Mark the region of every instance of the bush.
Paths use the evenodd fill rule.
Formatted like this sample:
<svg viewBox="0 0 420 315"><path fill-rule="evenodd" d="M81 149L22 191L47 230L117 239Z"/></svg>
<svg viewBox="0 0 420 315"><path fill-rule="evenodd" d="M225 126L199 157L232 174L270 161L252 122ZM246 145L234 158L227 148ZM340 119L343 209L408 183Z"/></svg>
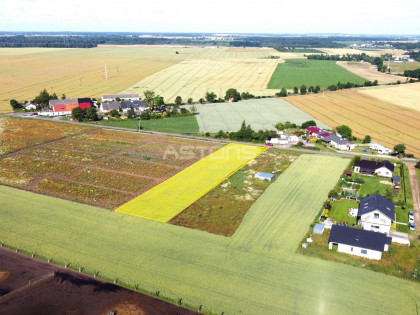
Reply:
<svg viewBox="0 0 420 315"><path fill-rule="evenodd" d="M140 115L141 120L150 120L151 118L151 116L148 111L143 111Z"/></svg>

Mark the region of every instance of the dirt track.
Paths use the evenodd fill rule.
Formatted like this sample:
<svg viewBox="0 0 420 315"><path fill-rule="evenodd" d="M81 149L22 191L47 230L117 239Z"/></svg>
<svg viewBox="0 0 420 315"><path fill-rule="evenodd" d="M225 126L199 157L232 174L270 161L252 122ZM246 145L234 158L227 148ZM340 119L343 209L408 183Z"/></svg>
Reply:
<svg viewBox="0 0 420 315"><path fill-rule="evenodd" d="M407 164L409 172L410 181L411 189L412 189L413 201L414 214L416 230L418 232L420 229L420 197L418 181L417 175L413 164Z"/></svg>
<svg viewBox="0 0 420 315"><path fill-rule="evenodd" d="M114 284L109 283L63 268L22 255L0 247L0 274L9 276L0 278L0 314L106 314L111 310L119 314L199 314L187 309L126 289Z"/></svg>

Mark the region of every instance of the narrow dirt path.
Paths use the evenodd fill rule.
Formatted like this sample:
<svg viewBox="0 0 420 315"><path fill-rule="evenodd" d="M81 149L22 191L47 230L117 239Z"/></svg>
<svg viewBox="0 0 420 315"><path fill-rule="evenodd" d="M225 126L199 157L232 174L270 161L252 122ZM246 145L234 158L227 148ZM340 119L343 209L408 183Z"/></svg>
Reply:
<svg viewBox="0 0 420 315"><path fill-rule="evenodd" d="M407 164L408 169L409 171L410 183L412 191L413 199L414 216L416 229L416 232L420 231L420 197L418 181L417 175L413 164Z"/></svg>

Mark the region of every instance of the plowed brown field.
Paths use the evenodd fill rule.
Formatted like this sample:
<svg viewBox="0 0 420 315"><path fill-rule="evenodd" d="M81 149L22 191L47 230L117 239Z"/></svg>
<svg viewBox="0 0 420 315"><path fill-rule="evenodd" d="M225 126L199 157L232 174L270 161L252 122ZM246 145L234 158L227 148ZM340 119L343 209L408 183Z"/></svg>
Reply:
<svg viewBox="0 0 420 315"><path fill-rule="evenodd" d="M352 128L353 134L357 137L371 136L373 141L378 142L392 149L396 143L405 143L408 152L420 157L420 112L392 104L358 92L353 90L342 90L340 91L293 97L291 97L286 100L315 118L332 127L344 124Z"/></svg>

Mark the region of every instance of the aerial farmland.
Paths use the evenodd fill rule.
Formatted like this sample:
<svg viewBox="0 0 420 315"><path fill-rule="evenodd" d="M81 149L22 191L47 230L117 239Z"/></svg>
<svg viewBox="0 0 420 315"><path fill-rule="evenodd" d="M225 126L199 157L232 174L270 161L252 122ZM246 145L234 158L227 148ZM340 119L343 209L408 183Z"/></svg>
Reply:
<svg viewBox="0 0 420 315"><path fill-rule="evenodd" d="M40 36L17 36L16 47L34 42L50 48L0 48L0 313L75 313L137 314L141 313L212 314L418 314L420 310L420 237L412 222L420 222L420 205L417 179L420 150L420 85L407 78L387 73L371 61L375 56L385 62L384 53L406 58L406 49L393 49L391 44L367 41L367 45L381 48L363 49L359 42L341 43L345 38L316 37L316 43L327 43L326 49L314 43L311 36L259 36L212 34L172 37L165 34L100 34L93 37L73 34ZM383 260L372 264L365 256L354 258L353 246L348 260L329 239L333 230L315 236L318 225L327 231L328 225L362 231L362 227L355 215L364 199L380 193L396 209L389 228L411 242L409 247L394 243L393 237L381 235L390 247ZM342 56L341 61L307 59L308 54L368 54L368 60ZM21 107L45 89L50 93L45 103L37 102L32 110ZM75 97L77 106L63 114L54 108ZM0 33L0 46L9 45L14 35ZM86 109L80 106L79 98L90 98ZM379 172L364 167L373 163ZM398 144L405 144L401 153ZM89 110L94 117L86 118ZM379 152L380 147L390 152Z"/></svg>

